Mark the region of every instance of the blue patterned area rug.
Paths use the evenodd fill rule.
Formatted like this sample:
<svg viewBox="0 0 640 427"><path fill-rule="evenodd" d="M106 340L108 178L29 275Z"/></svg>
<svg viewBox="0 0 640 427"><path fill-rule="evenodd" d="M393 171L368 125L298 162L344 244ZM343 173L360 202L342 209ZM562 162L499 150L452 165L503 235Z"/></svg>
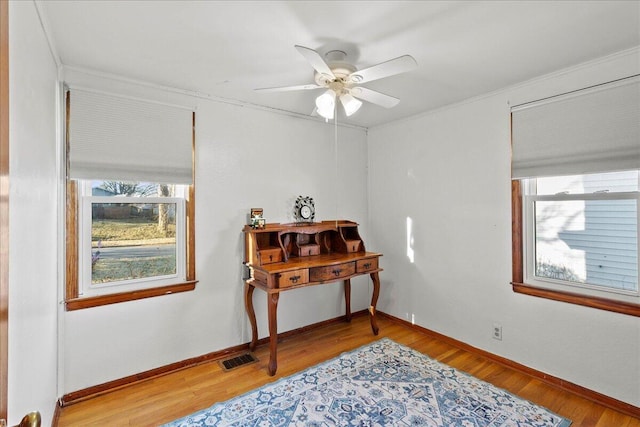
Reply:
<svg viewBox="0 0 640 427"><path fill-rule="evenodd" d="M269 427L298 426L302 427L357 426L380 427L384 426L537 427L568 427L572 422L543 408L439 362L389 339L383 339L250 392L165 425L165 427L240 426Z"/></svg>

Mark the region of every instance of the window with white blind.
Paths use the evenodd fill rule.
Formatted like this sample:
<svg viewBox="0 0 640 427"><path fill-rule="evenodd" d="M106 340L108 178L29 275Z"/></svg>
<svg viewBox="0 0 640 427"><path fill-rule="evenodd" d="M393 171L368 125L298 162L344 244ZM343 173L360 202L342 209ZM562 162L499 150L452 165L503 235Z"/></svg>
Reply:
<svg viewBox="0 0 640 427"><path fill-rule="evenodd" d="M195 189L193 180L194 116L192 109L81 88L71 88L67 93L67 275L66 298L67 309L71 310L191 290L195 287L194 242L194 227Z"/></svg>
<svg viewBox="0 0 640 427"><path fill-rule="evenodd" d="M640 295L638 286L640 202L640 79L636 76L512 108L513 289L517 292L640 316Z"/></svg>

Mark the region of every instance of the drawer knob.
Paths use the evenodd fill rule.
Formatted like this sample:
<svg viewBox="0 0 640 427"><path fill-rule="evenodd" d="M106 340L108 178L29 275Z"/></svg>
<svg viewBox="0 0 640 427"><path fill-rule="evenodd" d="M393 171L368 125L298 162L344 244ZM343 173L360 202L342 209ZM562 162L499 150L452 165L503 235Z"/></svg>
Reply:
<svg viewBox="0 0 640 427"><path fill-rule="evenodd" d="M342 271L341 269L336 269L331 272L336 276L339 276Z"/></svg>
<svg viewBox="0 0 640 427"><path fill-rule="evenodd" d="M292 276L288 279L293 283L297 283L297 281L302 277L298 275L296 276Z"/></svg>
<svg viewBox="0 0 640 427"><path fill-rule="evenodd" d="M364 266L365 269L369 269L370 268L372 264L370 263L365 263Z"/></svg>

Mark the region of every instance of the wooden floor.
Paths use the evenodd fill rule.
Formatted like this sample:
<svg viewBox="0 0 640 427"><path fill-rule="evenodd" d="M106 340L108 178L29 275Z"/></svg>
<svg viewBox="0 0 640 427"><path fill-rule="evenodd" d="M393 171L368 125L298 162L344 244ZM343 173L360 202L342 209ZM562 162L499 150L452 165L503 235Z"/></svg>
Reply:
<svg viewBox="0 0 640 427"><path fill-rule="evenodd" d="M168 422L238 395L336 356L343 352L352 350L382 337L387 337L424 353L431 357L545 407L573 421L572 427L640 427L640 420L630 417L544 383L536 379L447 344L385 317L379 317L380 335L373 337L367 316L357 316L349 323L335 323L281 340L278 350L278 371L276 377L269 377L265 371L268 360L268 345L263 345L254 352L260 361L228 372L223 371L217 362L211 362L146 381L82 402L61 408L57 426L155 426Z"/></svg>

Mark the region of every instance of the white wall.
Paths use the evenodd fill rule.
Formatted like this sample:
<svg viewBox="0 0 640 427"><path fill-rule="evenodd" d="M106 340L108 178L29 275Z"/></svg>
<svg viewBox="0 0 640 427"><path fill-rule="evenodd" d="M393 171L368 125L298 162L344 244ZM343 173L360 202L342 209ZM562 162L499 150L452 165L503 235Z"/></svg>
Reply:
<svg viewBox="0 0 640 427"><path fill-rule="evenodd" d="M57 70L39 21L33 2L9 2L10 76L10 207L9 297L8 402L9 425L16 425L24 415L33 410L40 410L45 425L50 425L57 397L56 388L57 352L56 348L57 278L58 256L57 252L56 111Z"/></svg>
<svg viewBox="0 0 640 427"><path fill-rule="evenodd" d="M501 356L640 407L640 321L635 317L517 294L511 291L510 137L509 106L634 74L640 73L640 50L634 50L440 110L369 130L369 201L371 245L384 254L380 310ZM411 248L414 252L414 263L407 256L407 217L412 219ZM503 341L492 340L492 327L495 322L503 325Z"/></svg>
<svg viewBox="0 0 640 427"><path fill-rule="evenodd" d="M268 222L292 222L293 202L298 195L312 196L316 204L316 220L343 218L361 222L363 239L367 242L367 164L366 131L355 128L340 128L338 139L339 174L336 179L334 125L235 105L169 93L88 75L77 70L65 70L65 81L78 85L95 87L185 105L196 106L196 262L198 285L194 292L184 293L64 313L64 332L61 342L64 353L63 394L189 358L248 342L250 334L243 298L243 236L241 232L251 207L262 207ZM339 316L344 313L343 291L340 283L291 291L281 295L278 310L279 331L286 331ZM356 278L353 287L353 311L366 309L371 287L364 278ZM254 297L260 337L267 336L266 298L263 292L255 291Z"/></svg>
<svg viewBox="0 0 640 427"><path fill-rule="evenodd" d="M294 197L308 194L316 199L318 219L346 218L358 221L368 247L384 253L380 309L486 350L638 406L640 402L640 323L636 318L512 293L510 283L509 102L515 104L628 74L639 67L637 52L444 109L366 132L360 129L341 127L336 169L332 125L178 94L162 94L165 101L197 106L197 166L196 259L199 282L196 291L70 312L63 312L58 344L62 358L56 393L56 301L63 284L57 280L57 232L63 221L56 218L57 186L55 124L55 71L32 2L11 2L11 204L9 397L10 425L29 410L38 409L50 421L56 396L249 341L249 332L242 297L242 229L250 207L263 207L268 221L289 222ZM279 306L280 332L338 316L343 313L342 290L338 284L283 293ZM153 89L101 79L101 87L140 96L160 97ZM370 287L362 277L354 283L353 311L368 307ZM261 338L266 335L265 297L256 291L255 300ZM416 252L413 264L407 258L407 216L413 220L412 249ZM492 323L500 322L504 329L503 341L491 340ZM97 80L69 71L67 80L85 84Z"/></svg>

